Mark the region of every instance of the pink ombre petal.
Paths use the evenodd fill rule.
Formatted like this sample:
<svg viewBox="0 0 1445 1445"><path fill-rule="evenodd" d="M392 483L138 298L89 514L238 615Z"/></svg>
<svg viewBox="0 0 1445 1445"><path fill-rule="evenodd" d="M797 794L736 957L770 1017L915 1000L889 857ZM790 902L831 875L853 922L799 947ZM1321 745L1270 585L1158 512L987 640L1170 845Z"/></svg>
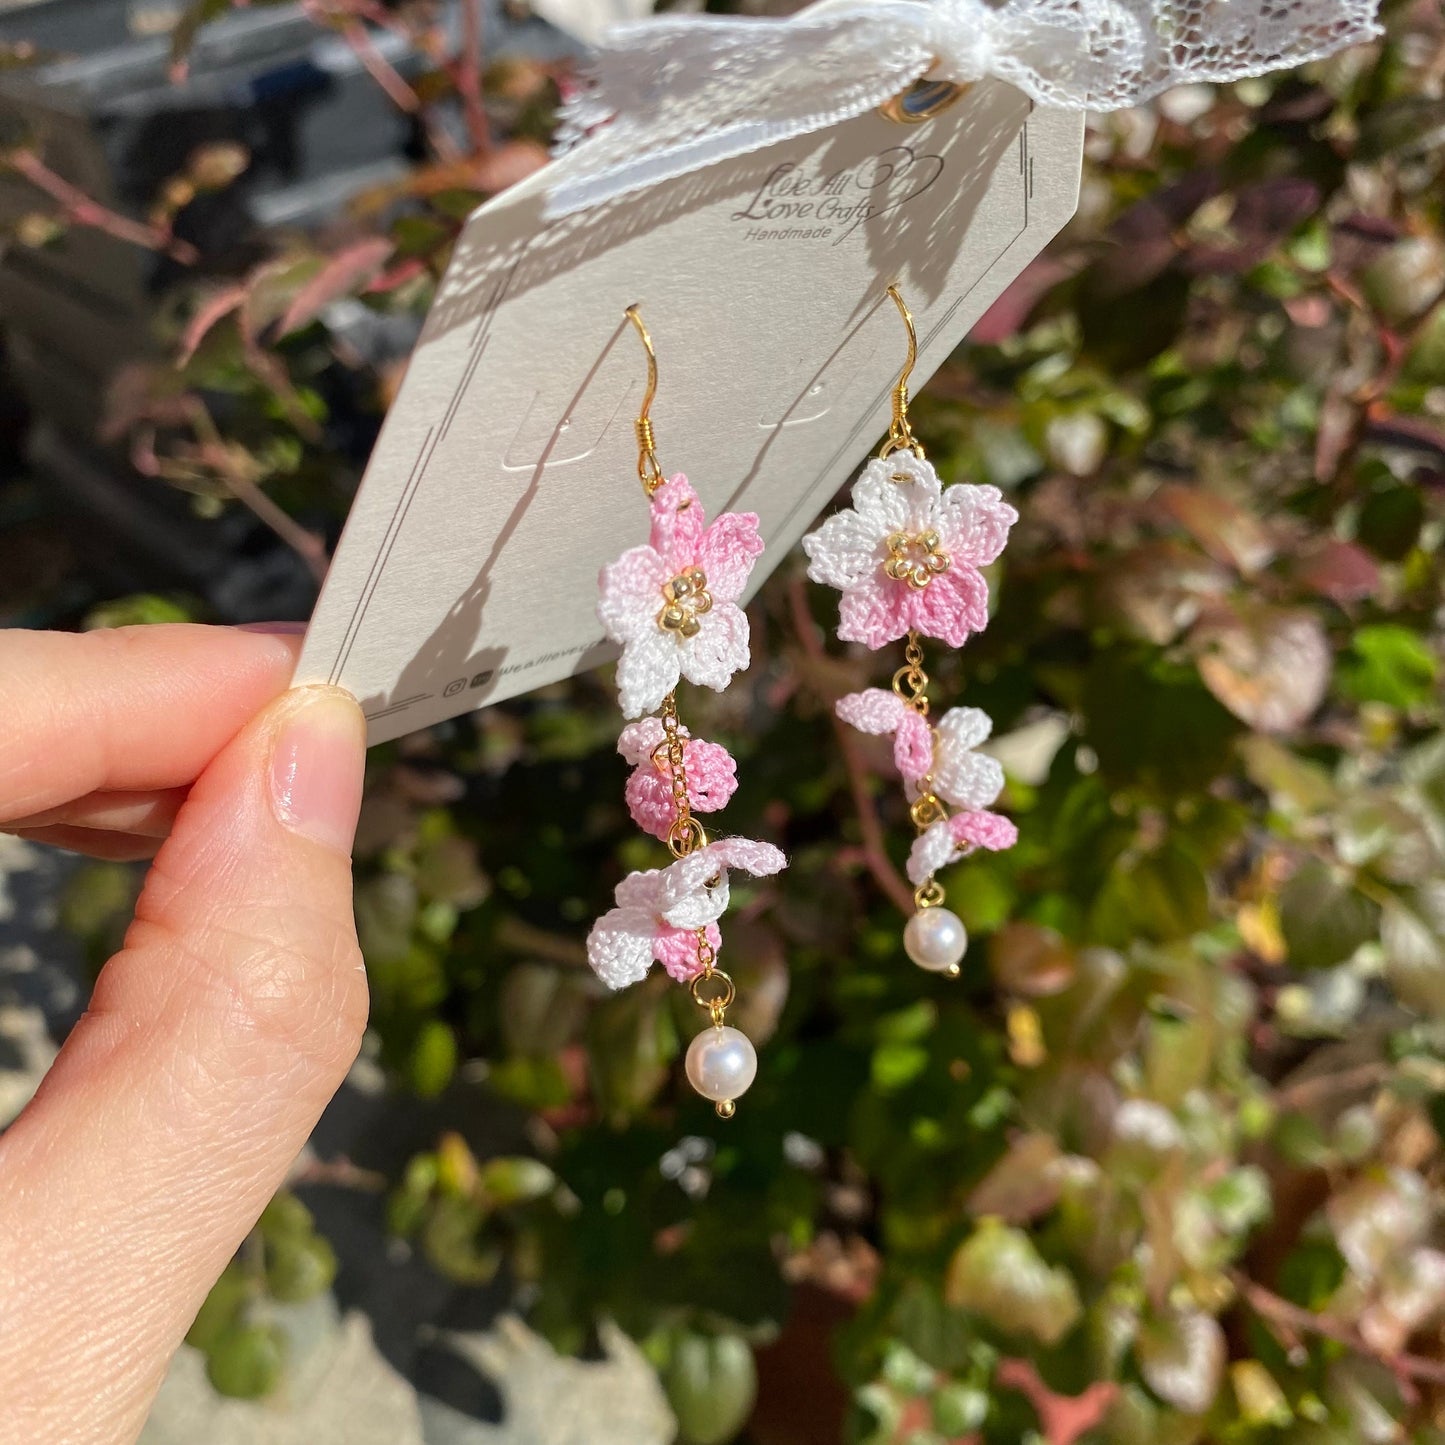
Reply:
<svg viewBox="0 0 1445 1445"><path fill-rule="evenodd" d="M880 569L875 568L871 573L846 589L840 602L840 621L837 634L840 640L859 642L875 651L907 634L913 624L909 614L909 594L920 595L907 586L883 576Z"/></svg>
<svg viewBox="0 0 1445 1445"><path fill-rule="evenodd" d="M915 589L905 584L896 584L909 595L904 605L907 617L904 632L911 628L955 647L962 646L972 634L982 631L988 622L988 589L977 570L956 560L949 570L933 577L925 588Z"/></svg>
<svg viewBox="0 0 1445 1445"><path fill-rule="evenodd" d="M933 766L934 746L932 729L926 719L911 707L905 707L905 714L901 719L894 739L894 761L902 775L909 783L916 783L930 772Z"/></svg>
<svg viewBox="0 0 1445 1445"><path fill-rule="evenodd" d="M782 871L787 865L786 856L775 846L764 842L738 837L729 837L717 841L700 851L699 856L705 854L725 868L739 868L755 876L770 876Z"/></svg>
<svg viewBox="0 0 1445 1445"><path fill-rule="evenodd" d="M718 517L701 536L695 559L707 578L708 589L715 602L735 602L740 598L756 560L763 553L764 545L759 533L759 519L755 513L738 514L729 512Z"/></svg>
<svg viewBox="0 0 1445 1445"><path fill-rule="evenodd" d="M736 773L737 765L727 749L716 743L694 739L685 744L684 760L689 798L694 811L706 813L716 812L727 804L737 787Z"/></svg>
<svg viewBox="0 0 1445 1445"><path fill-rule="evenodd" d="M858 730L871 735L884 735L894 732L903 720L904 714L910 710L898 695L886 689L870 688L840 698L835 705L836 714L844 721Z"/></svg>
<svg viewBox="0 0 1445 1445"><path fill-rule="evenodd" d="M698 956L698 938L695 930L685 930L661 923L652 940L653 955L671 977L679 983L688 983L702 971ZM711 923L704 928L706 938L716 957L722 946L721 933L716 923Z"/></svg>
<svg viewBox="0 0 1445 1445"><path fill-rule="evenodd" d="M656 618L663 605L662 589L671 576L662 557L651 546L639 546L624 553L614 562L602 568L599 577L599 599L595 613L608 638L616 643L627 643L648 630L656 631Z"/></svg>
<svg viewBox="0 0 1445 1445"><path fill-rule="evenodd" d="M938 528L945 548L955 560L978 567L992 563L1003 552L1011 528L1018 520L1018 512L1004 500L996 486L957 484L944 490L938 515Z"/></svg>
<svg viewBox="0 0 1445 1445"><path fill-rule="evenodd" d="M609 912L595 923L587 939L587 961L599 978L610 988L616 990L640 981L646 976L653 960L653 932L656 922L651 914L634 909L618 908Z"/></svg>
<svg viewBox="0 0 1445 1445"><path fill-rule="evenodd" d="M660 840L666 839L675 819L676 811L669 782L648 762L635 769L628 779L625 789L625 800L634 823L643 831Z"/></svg>
<svg viewBox="0 0 1445 1445"><path fill-rule="evenodd" d="M749 661L749 625L745 613L733 603L721 602L699 618L700 630L694 637L681 639L678 645L680 674L693 684L723 691L737 671L747 668Z"/></svg>
<svg viewBox="0 0 1445 1445"><path fill-rule="evenodd" d="M917 887L921 887L939 871L953 861L957 854L956 846L949 832L949 822L941 820L932 825L917 837L912 846L906 866L907 877Z"/></svg>
<svg viewBox="0 0 1445 1445"><path fill-rule="evenodd" d="M676 686L680 675L680 649L673 635L662 631L654 625L625 644L617 668L616 679L619 691L619 706L625 717L632 718L655 711L668 693Z"/></svg>
<svg viewBox="0 0 1445 1445"><path fill-rule="evenodd" d="M1014 846L1018 839L1018 829L1011 820L1001 815L986 811L977 811L957 814L948 821L948 828L954 843L960 848L981 848L991 851L1002 851Z"/></svg>
<svg viewBox="0 0 1445 1445"><path fill-rule="evenodd" d="M650 761L654 753L664 740L665 734L661 719L656 717L645 717L624 727L618 739L617 751L629 765L637 766ZM685 726L679 724L678 731L684 739L690 735Z"/></svg>
<svg viewBox="0 0 1445 1445"><path fill-rule="evenodd" d="M686 567L696 564L699 544L705 530L706 520L703 507L684 475L678 474L658 488L651 498L651 545L665 562L667 570L666 582Z"/></svg>

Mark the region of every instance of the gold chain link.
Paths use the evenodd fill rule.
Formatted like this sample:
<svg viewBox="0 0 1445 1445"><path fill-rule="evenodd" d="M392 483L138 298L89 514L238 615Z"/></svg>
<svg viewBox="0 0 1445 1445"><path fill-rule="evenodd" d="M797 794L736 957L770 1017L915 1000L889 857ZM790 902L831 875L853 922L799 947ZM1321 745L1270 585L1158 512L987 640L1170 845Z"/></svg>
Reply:
<svg viewBox="0 0 1445 1445"><path fill-rule="evenodd" d="M680 859L707 844L707 836L702 826L692 814L684 758L684 740L681 735L674 691L664 697L661 718L666 739L659 749L663 754L669 776L675 817L666 840L674 856Z"/></svg>
<svg viewBox="0 0 1445 1445"><path fill-rule="evenodd" d="M923 667L924 656L918 631L909 631L905 652L906 665L895 672L892 682L892 690L922 716L927 718L929 711L929 702L926 694L930 679Z"/></svg>
<svg viewBox="0 0 1445 1445"><path fill-rule="evenodd" d="M921 717L927 718L929 713L927 690L930 680L923 666L924 656L918 631L910 631L905 648L905 665L894 674L892 685L894 693L914 708ZM910 818L920 835L934 824L947 817L946 809L933 790L933 777L930 771L917 781L917 795L910 807ZM932 879L914 891L915 904L920 909L940 905L944 899L943 889Z"/></svg>
<svg viewBox="0 0 1445 1445"><path fill-rule="evenodd" d="M708 840L702 825L692 814L685 767L684 746L676 706L675 692L669 692L663 700L661 716L665 737L654 756L661 753L669 775L675 818L667 838L671 852L679 859L706 845ZM695 1003L708 1011L713 1025L721 1027L726 1010L736 996L735 986L730 976L715 967L716 954L708 939L706 928L698 928L696 932L699 973L692 979L691 990Z"/></svg>

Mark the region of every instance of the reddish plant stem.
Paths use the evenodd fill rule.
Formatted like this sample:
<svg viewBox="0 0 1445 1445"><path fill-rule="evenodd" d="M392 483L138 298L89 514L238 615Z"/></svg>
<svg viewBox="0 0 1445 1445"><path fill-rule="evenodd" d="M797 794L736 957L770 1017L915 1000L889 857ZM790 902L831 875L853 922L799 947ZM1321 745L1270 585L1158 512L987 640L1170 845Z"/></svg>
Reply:
<svg viewBox="0 0 1445 1445"><path fill-rule="evenodd" d="M454 82L461 99L474 154L485 155L493 149L490 126L482 100L480 84L482 61L482 21L479 0L461 0L462 50L455 65Z"/></svg>
<svg viewBox="0 0 1445 1445"><path fill-rule="evenodd" d="M1005 1358L998 1363L995 1378L999 1384L1023 1394L1033 1406L1049 1445L1071 1445L1103 1420L1118 1392L1117 1384L1107 1381L1094 1382L1077 1396L1059 1395L1046 1385L1032 1361L1020 1358Z"/></svg>
<svg viewBox="0 0 1445 1445"><path fill-rule="evenodd" d="M232 471L224 479L231 493L281 540L300 556L318 583L324 581L329 564L329 558L322 539L298 523L252 481Z"/></svg>
<svg viewBox="0 0 1445 1445"><path fill-rule="evenodd" d="M869 773L855 737L829 706L829 713L846 773L862 837L861 856L870 874L889 898L907 915L915 911L913 891L888 858L883 827L869 788ZM793 577L789 589L790 606L795 629L801 646L813 658L823 660L826 654L808 609L806 591L801 577Z"/></svg>
<svg viewBox="0 0 1445 1445"><path fill-rule="evenodd" d="M299 555L318 582L323 581L329 564L329 557L322 539L299 524L266 494L253 478L243 473L225 447L209 413L201 401L193 396L183 410L198 440L191 453L194 465L205 468L217 477L238 502L245 506L286 545ZM132 462L141 474L174 481L171 469L156 449L154 426L148 426L138 433L131 451Z"/></svg>
<svg viewBox="0 0 1445 1445"><path fill-rule="evenodd" d="M406 113L417 117L425 128L428 140L439 159L449 162L462 160L461 152L442 126L437 124L415 90L376 47L360 16L373 19L385 13L380 8L368 5L361 0L329 6L321 0L302 0L304 12L318 26L337 30L362 65L392 102ZM388 18L376 22L411 40L411 36Z"/></svg>
<svg viewBox="0 0 1445 1445"><path fill-rule="evenodd" d="M35 152L21 148L6 155L5 164L55 201L70 222L98 230L115 238L154 251L160 252L183 264L195 264L199 255L193 246L172 236L169 229L137 222L101 205L48 167Z"/></svg>
<svg viewBox="0 0 1445 1445"><path fill-rule="evenodd" d="M1335 1341L1356 1353L1379 1361L1399 1377L1445 1386L1445 1362L1404 1354L1391 1355L1374 1349L1350 1325L1291 1303L1236 1271L1232 1277L1242 1299L1262 1319L1291 1333L1310 1333Z"/></svg>

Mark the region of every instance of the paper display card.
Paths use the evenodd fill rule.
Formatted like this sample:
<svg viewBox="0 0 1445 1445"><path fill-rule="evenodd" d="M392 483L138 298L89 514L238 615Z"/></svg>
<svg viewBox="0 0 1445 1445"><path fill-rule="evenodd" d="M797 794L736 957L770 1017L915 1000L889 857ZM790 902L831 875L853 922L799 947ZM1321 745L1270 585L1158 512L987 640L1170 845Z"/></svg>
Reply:
<svg viewBox="0 0 1445 1445"><path fill-rule="evenodd" d="M373 744L540 686L611 659L594 614L598 569L648 536L648 506L636 473L635 417L646 385L646 356L623 310L637 302L656 345L660 383L652 413L663 472L687 474L711 517L726 509L757 512L767 549L751 577L754 592L887 430L890 390L906 355L906 333L884 288L896 281L915 316L919 339L916 391L998 295L1073 214L1080 178L1083 115L1035 108L1016 89L988 80L924 125L903 125L873 113L552 222L543 221L544 171L482 207L469 219L370 461L307 635L295 681L336 683L362 699Z"/></svg>

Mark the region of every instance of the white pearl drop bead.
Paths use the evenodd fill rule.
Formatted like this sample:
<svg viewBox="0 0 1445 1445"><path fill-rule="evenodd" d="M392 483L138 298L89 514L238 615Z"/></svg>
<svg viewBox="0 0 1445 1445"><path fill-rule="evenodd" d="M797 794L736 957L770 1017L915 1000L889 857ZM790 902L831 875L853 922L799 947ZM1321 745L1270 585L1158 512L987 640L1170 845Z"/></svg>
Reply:
<svg viewBox="0 0 1445 1445"><path fill-rule="evenodd" d="M747 1090L755 1079L758 1063L756 1050L750 1040L737 1029L726 1025L707 1027L692 1040L686 1055L685 1067L689 1081L699 1094L716 1103L735 1100Z"/></svg>
<svg viewBox="0 0 1445 1445"><path fill-rule="evenodd" d="M910 918L905 926L903 937L906 952L914 963L925 970L943 972L957 969L967 949L967 933L961 920L951 911L942 907L922 908Z"/></svg>

